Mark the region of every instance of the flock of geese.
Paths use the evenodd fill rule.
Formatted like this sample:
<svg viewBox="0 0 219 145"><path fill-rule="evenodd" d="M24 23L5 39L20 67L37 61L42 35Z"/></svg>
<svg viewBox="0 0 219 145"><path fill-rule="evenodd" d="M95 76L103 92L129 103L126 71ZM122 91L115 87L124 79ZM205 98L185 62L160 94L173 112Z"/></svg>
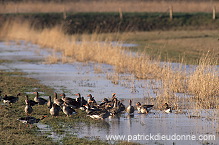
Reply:
<svg viewBox="0 0 219 145"><path fill-rule="evenodd" d="M41 120L45 118L47 116L42 116L42 117L38 119L30 116L33 111L34 111L33 106L38 105L46 105L49 109L50 115L54 117L57 117L61 111L68 117L72 115L77 113L75 109L80 109L86 112L87 116L88 116L94 119L99 119L103 120L108 117L117 115L123 112L125 112L129 114L130 115L134 115L135 109L135 108L132 104L132 100L129 100L129 104L127 107L117 98L115 93L113 93L111 98L110 99L104 98L101 103L98 104L95 99L91 94L87 95L88 99L86 100L82 97L80 93L76 94L77 98L66 97L65 93L60 94L61 98L59 98L57 93L54 93L53 101L51 96L49 96L48 100L41 97L39 97L39 93L38 92L34 92L36 95L33 101L29 99L28 95L25 96L25 103L24 112L25 112L27 116L19 118L18 120L26 124L32 124L37 123ZM139 101L136 105L136 106L138 113L145 114L149 113L149 112L153 107L155 105L142 105ZM9 96L5 95L5 96L0 98L3 100L3 103L7 103L11 105L19 100L20 93L16 95L18 96ZM166 103L163 106L163 110L167 113L171 113L172 111L171 107Z"/></svg>

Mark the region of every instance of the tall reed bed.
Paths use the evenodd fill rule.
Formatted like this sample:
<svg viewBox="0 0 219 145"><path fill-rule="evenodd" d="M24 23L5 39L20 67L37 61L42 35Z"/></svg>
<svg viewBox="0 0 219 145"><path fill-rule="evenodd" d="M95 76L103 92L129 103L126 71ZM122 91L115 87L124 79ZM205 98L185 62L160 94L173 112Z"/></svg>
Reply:
<svg viewBox="0 0 219 145"><path fill-rule="evenodd" d="M196 68L194 72L190 75L188 77L188 92L194 95L194 98L197 102L197 108L218 108L219 106L218 98L219 94L219 69L215 64L215 62L211 59L210 58L208 54L207 55L202 57L199 62L199 64Z"/></svg>
<svg viewBox="0 0 219 145"><path fill-rule="evenodd" d="M56 63L56 61L61 60L64 62L75 61L87 62L92 61L99 63L106 63L114 66L117 73L129 73L134 75L138 79L151 79L160 82L157 88L159 89L157 96L157 104L168 102L177 106L181 103L175 93L182 93L192 95L191 100L197 104L196 107L201 108L218 108L219 103L217 98L219 95L219 73L218 68L210 57L209 55L205 56L200 60L200 64L192 71L188 74L184 68L187 68L182 65L176 70L173 70L171 64L165 64L161 63L157 60L153 60L148 56L144 54L134 53L128 52L122 49L122 43L118 41L117 43L112 43L113 38L105 38L101 37L101 34L93 33L95 34L67 35L63 33L61 26L57 26L52 28L40 30L36 30L30 26L29 22L19 21L8 21L1 27L0 36L1 39L10 40L23 40L38 44L44 48L52 48L56 51L62 52L62 58L58 58L55 53L47 58L47 61L51 63Z"/></svg>

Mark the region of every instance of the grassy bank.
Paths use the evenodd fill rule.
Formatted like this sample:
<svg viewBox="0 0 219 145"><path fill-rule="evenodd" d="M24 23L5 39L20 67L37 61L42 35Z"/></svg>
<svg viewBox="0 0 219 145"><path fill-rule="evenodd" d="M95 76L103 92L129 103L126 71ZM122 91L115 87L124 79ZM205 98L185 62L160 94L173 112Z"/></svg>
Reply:
<svg viewBox="0 0 219 145"><path fill-rule="evenodd" d="M164 30L195 30L200 29L198 30L206 29L210 30L219 28L219 19L212 20L212 13L205 13L201 12L197 13L174 13L172 21L170 19L168 13L157 12L151 13L142 12L140 13L132 13L128 12L124 13L117 13L113 12L101 13L94 12L92 13L66 13L63 17L63 13L27 13L1 14L0 17L0 27L2 23L10 19L14 19L15 18L29 21L36 28L40 29L44 28L53 27L61 24L63 29L67 34L84 33L84 32L89 33L98 32L102 33L107 32L132 32L141 31Z"/></svg>
<svg viewBox="0 0 219 145"><path fill-rule="evenodd" d="M219 34L218 36L219 30L182 30L180 31L155 31L147 32L125 33L121 33L118 37L125 40L125 42L134 44L138 44L137 46L129 48L125 48L132 51L145 53L149 55L153 58L160 57L161 61L177 62L181 63L182 62L186 64L195 64L195 65L199 64L199 61L203 54L207 54L211 56L211 58L216 60L217 64L219 63L219 48L217 47L219 44L219 40L218 42Z"/></svg>
<svg viewBox="0 0 219 145"><path fill-rule="evenodd" d="M39 132L38 132L36 128L31 129L22 124L18 121L16 120L20 117L25 116L24 109L25 106L24 99L25 92L31 92L35 91L34 88L41 88L50 91L50 89L42 86L36 80L29 78L24 77L24 74L20 72L8 72L0 71L0 78L1 80L0 85L0 89L2 92L2 94L15 95L20 92L22 95L19 99L18 103L12 105L12 107L3 105L0 106L1 111L0 112L1 119L0 123L1 125L0 129L1 135L0 143L3 144L42 144L42 142L50 145L55 144L55 143L45 136L41 136ZM34 117L40 117L42 113L42 112L38 111L38 114Z"/></svg>

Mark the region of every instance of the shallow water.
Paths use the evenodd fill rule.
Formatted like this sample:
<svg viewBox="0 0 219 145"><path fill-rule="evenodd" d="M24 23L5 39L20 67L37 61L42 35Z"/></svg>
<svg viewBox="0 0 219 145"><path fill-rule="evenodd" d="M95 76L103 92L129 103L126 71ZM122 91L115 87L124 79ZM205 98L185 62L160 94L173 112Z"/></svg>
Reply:
<svg viewBox="0 0 219 145"><path fill-rule="evenodd" d="M133 99L134 101L138 99L143 99L146 97L155 97L156 95L153 90L153 85L151 83L159 85L159 82L154 82L154 80L136 80L133 76L124 74L119 76L121 80L118 85L116 85L106 78L110 76L112 77L118 75L113 71L113 67L109 65L90 63L85 64L77 62L70 64L43 64L42 61L46 56L52 53L52 51L48 49L40 49L37 45L27 44L23 42L19 45L14 44L10 45L0 42L0 55L1 59L12 60L14 63L5 63L0 65L0 69L11 71L15 69L18 69L29 74L28 76L39 80L44 84L55 88L58 93L62 93L65 92L67 96L76 97L73 95L79 92L85 97L91 93L99 102L105 97L111 97L111 93L116 93L117 97L126 101L122 102L127 105L127 99ZM148 143L149 144L188 144L197 145L205 143L211 143L216 144L219 142L218 117L218 110L198 110L198 115L195 114L196 110L185 110L185 113L179 114L173 113L169 114L159 111L152 110L148 115L135 113L134 117L127 116L127 114L123 114L117 118L108 118L104 121L108 124L104 127L100 127L93 125L89 126L84 124L80 124L66 130L66 134L76 135L79 137L86 137L90 139L94 139L98 138L106 140L107 135L124 135L126 141L138 142L144 144ZM215 141L210 140L204 141L197 140L193 141L189 140L162 140L158 138L160 140L152 140L157 138L152 138L149 140L145 140L147 135L152 135L159 137L162 135L169 135L173 138L180 135L193 135L197 137L200 135L215 135ZM61 135L54 133L49 126L42 124L38 124L38 126L42 132L47 133L49 137L53 138L53 140L58 141L62 139L65 135L65 133ZM95 73L95 67L100 67L102 71L101 73ZM184 97L188 95L178 93L177 95ZM22 61L28 59L39 60L37 61ZM110 143L114 143L116 141L111 139ZM213 119L208 117L210 113ZM199 117L200 113L202 117Z"/></svg>

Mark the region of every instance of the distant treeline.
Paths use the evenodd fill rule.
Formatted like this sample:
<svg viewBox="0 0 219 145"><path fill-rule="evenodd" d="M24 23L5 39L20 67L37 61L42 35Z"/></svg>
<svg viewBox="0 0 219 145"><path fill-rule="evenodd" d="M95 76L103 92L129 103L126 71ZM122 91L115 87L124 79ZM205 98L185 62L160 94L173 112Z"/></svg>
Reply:
<svg viewBox="0 0 219 145"><path fill-rule="evenodd" d="M174 13L173 19L170 19L168 13L124 13L121 15L118 13L68 13L64 15L63 13L40 13L38 14L4 14L0 15L0 26L4 22L9 19L17 19L26 20L30 21L35 28L39 29L47 27L52 27L56 25L62 25L65 32L69 34L77 33L81 33L88 32L86 33L99 32L116 32L139 31L150 31L154 30L187 29L219 29L219 19L212 20L212 13Z"/></svg>

